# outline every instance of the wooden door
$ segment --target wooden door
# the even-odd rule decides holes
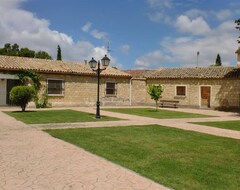
[[[201,86],[201,107],[208,107],[209,109],[210,105],[211,90],[211,87],[207,86]]]

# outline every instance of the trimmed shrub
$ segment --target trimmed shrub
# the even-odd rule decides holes
[[[35,94],[35,92],[34,87],[30,86],[14,86],[10,92],[10,101],[14,104],[21,107],[22,111],[24,112],[28,103],[29,102],[31,101]]]

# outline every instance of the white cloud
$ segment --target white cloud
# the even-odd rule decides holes
[[[207,32],[208,34],[211,30],[207,23],[202,17],[198,17],[195,19],[191,20],[188,16],[182,15],[177,18],[176,25],[175,25],[180,32],[186,33],[190,33],[196,35],[206,35]]]
[[[60,45],[62,52],[62,56],[64,60],[77,61],[90,60],[92,56],[96,57],[101,59],[107,52],[106,48],[102,47],[96,47],[91,43],[87,41],[81,40],[77,41],[73,41],[72,37],[64,33],[63,33],[49,29],[50,21],[36,17],[33,13],[21,9],[21,3],[26,0],[0,0],[0,47],[3,47],[5,43],[17,43],[21,47],[27,47],[36,51],[42,50],[49,52],[52,57],[56,57],[57,51],[57,45]],[[106,36],[106,33],[102,33],[94,30],[93,34],[98,38],[102,38]],[[90,30],[91,24],[87,23],[82,29],[86,31]],[[116,65],[121,66],[113,57],[110,65]]]
[[[130,46],[127,44],[122,45],[120,47],[120,51],[125,54],[128,54],[130,50]]]
[[[154,22],[172,23],[171,22],[171,17],[166,13],[167,11],[165,10],[168,10],[172,8],[173,4],[172,5],[172,0],[147,0],[147,3],[150,8],[150,10],[148,14],[147,14],[150,20]]]
[[[26,1],[27,0],[0,0],[0,7],[11,8],[15,8],[19,7],[19,4]]]
[[[171,65],[175,67],[183,66],[182,67],[196,66],[197,58],[197,50],[200,54],[199,66],[209,66],[215,62],[216,56],[219,53],[222,59],[223,65],[235,65],[236,61],[236,57],[235,52],[237,48],[236,37],[237,39],[237,32],[234,27],[234,23],[230,20],[220,24],[217,28],[213,29],[207,33],[203,36],[198,38],[189,36],[187,37],[169,38],[171,37],[166,38],[161,42],[161,46],[159,49],[152,52],[149,52],[136,59],[135,63],[136,67],[147,68],[153,68],[168,67]]]
[[[82,31],[87,32],[89,31],[92,25],[92,23],[88,22],[82,27]]]
[[[149,13],[148,15],[149,19],[154,22],[161,22],[169,24],[171,23],[171,18],[162,11],[163,12],[159,11],[155,11],[157,12]]]
[[[163,64],[163,63],[171,61],[171,57],[170,57],[162,52],[161,50],[156,50],[152,52],[150,52],[142,56],[137,59],[136,58],[135,65],[139,68],[158,68],[162,66]]]
[[[147,2],[151,8],[171,8],[172,6],[172,0],[147,0]]]
[[[98,39],[102,39],[106,37],[107,35],[107,33],[98,31],[98,30],[95,29],[91,31],[91,35],[95,38]]]
[[[208,13],[205,11],[198,9],[191,9],[187,11],[186,11],[185,15],[192,19],[199,17],[207,18],[208,17]]]
[[[215,13],[217,19],[221,21],[227,20],[232,17],[233,13],[233,11],[231,10],[226,10],[228,9],[224,10],[221,10]]]

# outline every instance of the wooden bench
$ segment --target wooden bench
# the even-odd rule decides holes
[[[180,102],[177,100],[160,100],[160,104],[162,108],[164,105],[173,106],[175,107],[173,108],[177,108],[177,104]]]

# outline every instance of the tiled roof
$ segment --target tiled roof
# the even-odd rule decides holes
[[[240,78],[240,68],[236,67],[222,67],[224,66],[218,67],[213,67],[208,67],[188,68],[162,68],[158,70],[156,70],[148,71],[145,75],[146,78],[161,78],[178,79],[178,78],[182,79],[187,78],[200,78],[204,79],[204,78],[208,79],[213,78]]]
[[[21,70],[31,70],[42,73],[55,73],[68,74],[89,75],[95,75],[96,73],[92,71],[92,69],[87,65],[89,64],[82,64],[77,62],[59,61],[44,59],[27,58],[23,57],[5,56],[0,55],[0,71],[3,70],[14,70],[12,71]],[[101,75],[110,76],[123,77],[127,77],[131,78],[131,75],[120,70],[113,68],[109,66],[106,70],[102,71]]]
[[[150,70],[125,70],[123,71],[131,75],[132,75],[133,78],[145,78],[145,74]]]

